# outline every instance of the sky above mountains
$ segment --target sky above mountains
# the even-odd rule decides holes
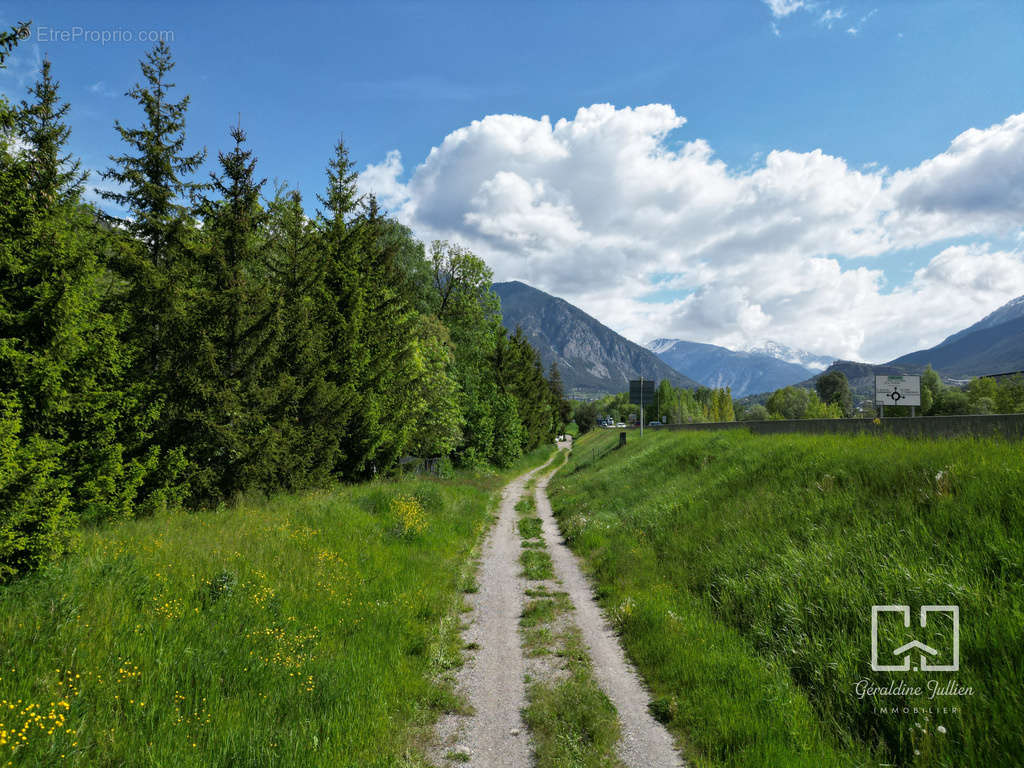
[[[362,184],[423,239],[455,239],[485,257],[499,280],[519,279],[572,302],[632,340],[669,336],[739,348],[767,338],[819,353],[879,362],[936,343],[1024,291],[1024,4],[1000,2],[803,3],[799,0],[617,3],[466,2],[240,4],[0,3],[0,25],[31,18],[36,29],[0,76],[0,92],[19,99],[45,54],[72,105],[73,148],[92,169],[106,168],[106,156],[120,150],[111,123],[138,124],[139,108],[123,95],[139,77],[137,65],[153,33],[170,36],[178,91],[190,94],[189,145],[211,149],[210,166],[239,115],[265,176],[301,188],[311,213],[333,143],[342,132],[362,173]]]

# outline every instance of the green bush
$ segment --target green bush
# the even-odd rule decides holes
[[[15,575],[40,566],[65,552],[76,522],[72,510],[68,479],[59,473],[60,458],[59,447],[39,437],[22,440],[19,410],[10,397],[0,398],[0,526],[0,583]]]

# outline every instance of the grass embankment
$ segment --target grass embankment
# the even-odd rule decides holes
[[[464,474],[453,480],[410,479],[345,487],[326,492],[278,496],[266,502],[217,512],[171,514],[83,533],[75,556],[0,591],[0,766],[388,766],[417,764],[416,739],[424,737],[438,712],[459,706],[443,673],[459,663],[458,605],[460,590],[472,588],[468,562],[488,523],[495,493],[509,477],[541,461],[552,451],[544,448],[502,475]]]
[[[566,592],[557,590],[551,562],[542,533],[542,521],[536,514],[536,506],[532,492],[536,476],[528,487],[527,495],[515,506],[520,514],[518,528],[524,547],[523,555],[542,555],[546,560],[546,568],[541,573],[531,567],[534,561],[524,560],[523,576],[532,583],[526,591],[527,601],[519,621],[524,650],[528,658],[544,660],[531,665],[534,671],[527,680],[527,706],[523,714],[533,738],[535,768],[623,768],[614,751],[621,731],[615,707],[601,690],[594,677],[588,652],[578,629],[571,619],[572,604]]]
[[[975,440],[914,441],[888,437],[784,436],[758,437],[739,432],[631,434],[626,448],[600,455],[619,438],[616,432],[587,435],[550,487],[555,512],[571,546],[585,557],[605,608],[654,695],[654,712],[685,742],[691,762],[704,766],[830,766],[887,763],[902,765],[983,766],[1021,764],[1024,747],[1024,517],[1024,449],[1020,444]],[[950,622],[935,617],[926,630],[918,626],[921,605],[959,605],[961,665],[959,672],[874,673],[870,667],[872,605],[910,605],[912,628],[904,629],[900,620],[883,624],[882,653],[915,638],[950,654]],[[862,680],[922,687],[922,692],[858,697],[855,685]],[[971,688],[973,695],[930,695],[929,679]],[[881,712],[892,707],[911,707],[909,714]]]

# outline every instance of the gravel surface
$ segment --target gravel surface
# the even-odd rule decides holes
[[[466,597],[472,609],[470,626],[462,636],[469,646],[477,645],[458,674],[457,688],[473,708],[472,716],[445,716],[437,727],[438,744],[432,756],[436,764],[473,766],[480,768],[528,768],[531,763],[532,747],[520,713],[525,705],[524,661],[518,625],[524,602],[524,581],[520,576],[520,539],[516,526],[518,514],[514,506],[523,494],[525,484],[536,473],[544,469],[546,464],[513,480],[503,491],[497,519],[482,548],[481,564],[476,576],[479,591]]]
[[[573,554],[562,541],[546,492],[550,474],[538,480],[535,494],[538,515],[541,519],[543,536],[553,561],[555,575],[561,582],[561,588],[568,593],[575,607],[574,618],[590,651],[595,676],[601,688],[617,709],[622,730],[617,752],[621,760],[632,768],[675,768],[685,765],[674,748],[673,739],[666,729],[651,716],[648,709],[650,698],[639,677],[627,659],[612,629],[605,619],[593,595],[592,588]]]
[[[560,452],[544,465],[515,479],[504,488],[497,518],[483,546],[477,576],[478,592],[468,595],[470,624],[462,638],[472,650],[457,676],[457,689],[472,707],[472,715],[446,715],[439,721],[430,757],[434,765],[467,765],[479,768],[529,768],[532,762],[532,746],[520,713],[526,704],[524,674],[528,669],[520,642],[519,621],[524,604],[525,583],[518,560],[522,549],[516,524],[519,516],[515,508],[529,479],[562,457]],[[571,616],[590,651],[595,678],[618,711],[622,734],[618,747],[619,758],[630,768],[680,768],[684,766],[667,731],[648,713],[649,696],[594,599],[592,590],[576,559],[562,541],[546,493],[550,473],[539,480],[534,493],[544,539],[553,562],[558,588],[568,593],[574,606]]]

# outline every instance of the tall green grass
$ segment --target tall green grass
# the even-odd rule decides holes
[[[652,433],[602,457],[600,451],[618,437],[599,433],[579,441],[572,458],[551,484],[554,508],[568,541],[588,562],[604,606],[654,694],[656,714],[684,739],[694,764],[712,766],[878,764],[958,766],[1018,765],[1024,761],[1024,451],[1020,444],[978,440],[929,441],[869,436],[754,436],[739,430],[726,433]],[[956,673],[881,673],[870,670],[870,609],[877,604],[910,605],[915,626],[920,605],[951,604],[960,606],[961,670]],[[860,680],[925,687],[928,679],[954,680],[974,695],[929,698],[929,693],[858,697],[855,687]],[[881,645],[891,649],[914,637],[949,651],[950,626],[937,621],[926,631],[886,625]],[[882,712],[892,707],[909,707],[909,714]]]
[[[0,765],[35,766],[390,766],[419,764],[417,744],[439,711],[458,706],[443,671],[459,663],[456,603],[471,553],[488,524],[490,508],[508,473],[440,480],[406,479],[275,498],[218,512],[169,514],[84,533],[73,557],[0,590]],[[514,472],[543,459],[547,449],[524,459]]]

